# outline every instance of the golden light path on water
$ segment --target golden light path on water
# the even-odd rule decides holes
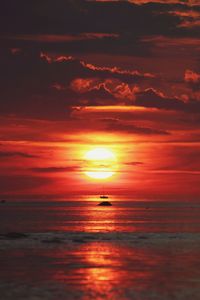
[[[84,160],[86,161],[86,169],[84,172],[88,177],[101,180],[102,179],[106,179],[114,175],[116,171],[117,161],[115,154],[110,149],[103,147],[97,147],[86,152],[84,156]]]

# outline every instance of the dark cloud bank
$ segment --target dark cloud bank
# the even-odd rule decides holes
[[[73,106],[118,105],[128,105],[196,113],[200,112],[199,89],[199,70],[186,70],[185,76],[181,80],[181,84],[190,91],[190,95],[181,98],[180,95],[169,96],[162,89],[160,85],[161,78],[155,74],[134,69],[105,66],[90,64],[74,57],[81,53],[123,55],[135,55],[139,57],[149,57],[153,54],[152,50],[155,46],[152,37],[160,36],[173,39],[184,38],[200,38],[200,31],[198,25],[200,7],[198,2],[179,1],[175,3],[159,1],[146,3],[139,5],[137,1],[133,2],[125,1],[108,2],[88,1],[30,1],[20,0],[15,2],[3,0],[1,4],[0,21],[0,31],[2,46],[0,57],[1,66],[0,71],[0,106],[1,114],[33,118],[56,120],[63,120],[69,118]],[[186,27],[188,20],[192,20],[195,25]]]

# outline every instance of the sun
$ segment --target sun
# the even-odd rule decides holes
[[[113,160],[115,157],[115,155],[109,150],[105,148],[96,148],[91,150],[86,153],[85,157],[90,160],[111,160],[109,159]]]
[[[85,157],[84,157],[86,161],[86,170],[83,172],[89,177],[95,179],[106,179],[114,175],[115,174],[116,164],[116,157],[112,151],[106,148],[102,147],[98,147],[86,152]]]

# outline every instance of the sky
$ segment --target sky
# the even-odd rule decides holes
[[[32,0],[2,0],[0,12],[0,145],[0,199],[64,199],[71,195],[100,194],[103,186],[109,194],[126,195],[134,199],[198,200],[200,196],[200,24],[200,0],[194,0],[153,0],[108,1]],[[107,162],[86,161],[87,153],[99,147],[110,151],[116,159]],[[93,168],[92,163],[113,172],[113,176],[103,180],[87,176],[87,170]]]

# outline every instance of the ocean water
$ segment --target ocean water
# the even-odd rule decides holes
[[[12,231],[29,232],[44,232],[53,231],[76,232],[126,232],[165,233],[180,232],[187,233],[200,232],[200,205],[196,202],[185,202],[149,201],[141,201],[112,198],[108,199],[112,202],[113,206],[109,207],[102,207],[97,205],[101,199],[95,198],[90,198],[84,197],[81,201],[69,199],[65,201],[11,201],[0,205],[0,233]]]
[[[72,300],[76,299],[85,300],[105,299],[112,300],[178,300],[200,300],[200,205],[196,202],[138,201],[127,199],[110,198],[114,206],[108,207],[98,207],[99,198],[86,198],[63,201],[10,201],[0,205],[0,299],[5,300]],[[20,238],[7,234],[11,232],[18,232],[27,234]]]

